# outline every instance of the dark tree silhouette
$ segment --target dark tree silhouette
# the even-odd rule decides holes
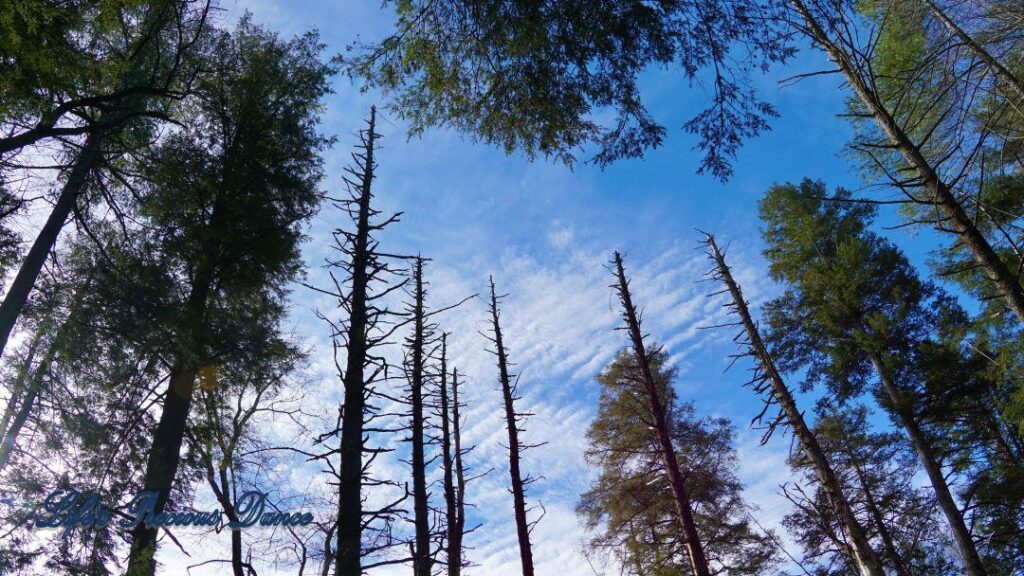
[[[514,510],[523,576],[533,576],[534,570],[530,533],[540,518],[531,522],[528,518],[529,510],[526,505],[526,488],[537,479],[521,472],[521,458],[524,451],[541,444],[524,444],[519,437],[526,430],[521,426],[531,414],[517,411],[515,403],[522,398],[518,395],[518,377],[510,373],[510,363],[500,324],[500,314],[499,303],[502,297],[497,294],[493,277],[490,277],[490,297],[491,335],[484,335],[494,346],[492,353],[496,355],[500,386],[503,397],[506,425],[508,434],[509,468]]]
[[[407,279],[401,276],[392,261],[396,259],[380,250],[375,234],[401,219],[401,212],[385,217],[373,205],[373,185],[378,165],[375,155],[380,135],[376,132],[377,110],[372,106],[365,128],[359,132],[359,142],[343,177],[347,196],[333,200],[335,208],[352,220],[354,230],[339,228],[333,231],[333,250],[337,255],[326,258],[332,285],[325,289],[306,286],[336,299],[341,319],[319,312],[318,316],[330,326],[336,372],[344,387],[344,401],[340,407],[338,426],[317,438],[320,444],[340,435],[340,446],[314,457],[326,461],[339,486],[335,525],[328,530],[322,571],[325,575],[333,565],[336,576],[358,576],[376,563],[366,559],[404,543],[393,536],[392,528],[404,512],[400,507],[408,495],[401,481],[371,477],[370,468],[375,458],[391,450],[369,446],[367,441],[371,435],[393,431],[382,422],[389,417],[378,405],[389,397],[376,388],[388,380],[388,363],[382,351],[398,327],[399,313],[388,308],[386,301],[389,294],[405,287]],[[401,494],[381,508],[364,510],[367,487],[383,487],[396,490]],[[340,456],[336,470],[330,463],[335,453]],[[363,538],[366,531],[374,533],[370,538]],[[331,552],[331,537],[336,540]],[[344,352],[344,367],[340,361]]]
[[[105,63],[113,69],[123,68],[123,73],[115,75],[117,84],[110,92],[71,99],[41,114],[38,126],[0,140],[0,153],[20,148],[41,139],[61,135],[63,130],[55,127],[57,119],[73,111],[86,120],[84,128],[69,129],[71,135],[85,133],[86,139],[74,153],[71,168],[49,215],[28,251],[0,306],[0,355],[5,349],[9,338],[45,263],[54,249],[61,231],[87,186],[102,158],[104,144],[119,137],[118,131],[146,131],[146,126],[131,126],[129,120],[169,119],[165,109],[169,100],[180,100],[190,94],[194,72],[184,69],[206,33],[207,4],[197,8],[186,0],[155,0],[138,7],[135,14],[121,14],[125,27],[118,26],[106,31],[112,38],[96,38],[97,45],[108,45],[109,56],[116,61]],[[100,68],[84,75],[103,75],[103,63],[90,61],[88,65]]]

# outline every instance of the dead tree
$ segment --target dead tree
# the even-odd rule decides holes
[[[621,255],[615,251],[612,262],[616,283],[611,286],[618,294],[622,308],[623,327],[619,328],[627,331],[637,363],[641,371],[650,421],[646,422],[655,434],[661,457],[673,495],[679,528],[684,537],[686,551],[695,576],[711,576],[702,543],[696,525],[686,483],[687,478],[680,468],[672,438],[671,426],[667,411],[651,369],[651,361],[657,350],[648,352],[645,345],[640,314],[633,303]]]
[[[441,423],[443,486],[446,508],[446,552],[447,572],[450,576],[457,576],[461,567],[461,551],[459,547],[461,537],[460,526],[461,521],[455,474],[455,458],[452,451],[453,437],[449,397],[447,363],[447,333],[442,335],[440,357],[439,384],[438,388],[440,405],[439,412]]]
[[[454,493],[454,521],[450,519],[448,550],[447,560],[449,564],[448,569],[449,576],[459,576],[464,563],[463,556],[463,540],[466,532],[465,523],[465,508],[466,478],[462,458],[471,448],[463,450],[461,442],[461,433],[460,404],[458,393],[459,382],[457,369],[453,369],[452,376],[451,414],[450,422],[453,450],[453,463],[455,480]]]
[[[404,512],[398,507],[407,497],[404,485],[396,481],[369,477],[369,470],[375,458],[389,450],[369,446],[367,440],[371,434],[394,431],[376,423],[392,415],[382,413],[374,401],[385,397],[376,387],[387,381],[388,364],[379,350],[386,345],[397,328],[395,314],[381,300],[406,284],[393,267],[391,256],[381,252],[374,234],[400,219],[401,212],[385,217],[373,207],[373,186],[377,165],[374,155],[377,148],[376,109],[371,107],[367,127],[359,132],[359,143],[344,177],[347,197],[333,200],[335,207],[347,214],[354,224],[354,230],[337,229],[333,232],[335,257],[328,257],[327,264],[332,284],[328,289],[308,287],[335,298],[342,314],[339,320],[318,312],[318,316],[330,325],[336,371],[344,387],[344,397],[336,427],[317,438],[321,443],[340,434],[340,447],[314,457],[325,461],[338,482],[337,527],[327,530],[327,538],[336,537],[334,549],[322,566],[322,574],[328,574],[332,556],[336,576],[359,576],[373,563],[364,563],[363,558],[401,544],[392,538],[392,526]],[[402,494],[381,509],[365,510],[363,506],[366,487],[388,487]],[[384,537],[372,539],[370,546],[363,547],[363,533],[368,529]],[[339,457],[338,467],[334,468],[330,461],[336,453]],[[339,356],[343,351],[345,355],[343,367]],[[330,543],[325,541],[325,550],[330,551]]]
[[[791,429],[802,450],[813,466],[817,480],[824,490],[833,513],[842,528],[845,541],[843,546],[863,576],[884,576],[882,565],[871,546],[866,530],[859,522],[830,462],[798,408],[790,390],[784,381],[762,339],[759,330],[750,313],[745,299],[712,235],[707,233],[704,244],[714,266],[708,277],[725,285],[725,289],[715,294],[727,292],[732,299],[726,306],[740,318],[739,322],[727,326],[741,326],[742,330],[734,339],[745,351],[739,356],[751,356],[755,362],[753,378],[747,385],[764,398],[764,409],[754,420],[759,423],[772,406],[778,406],[779,411],[768,423],[761,442],[766,443],[779,424],[784,424]]]
[[[413,550],[414,576],[431,576],[434,562],[434,554],[431,550],[431,535],[433,531],[431,523],[429,496],[426,479],[427,462],[424,399],[426,383],[425,366],[427,347],[431,345],[433,326],[429,324],[425,306],[426,289],[423,279],[423,257],[416,257],[412,272],[412,302],[408,310],[409,318],[413,325],[412,333],[406,340],[406,374],[409,388],[411,460],[413,484],[413,499],[415,536]]]
[[[530,534],[540,518],[531,522],[528,518],[528,509],[526,505],[526,488],[537,478],[522,473],[520,463],[524,451],[540,444],[522,444],[519,435],[526,430],[521,426],[531,414],[516,411],[515,403],[522,398],[517,395],[518,379],[510,373],[510,364],[500,325],[500,311],[498,305],[502,296],[497,296],[494,280],[490,277],[490,309],[492,325],[492,332],[491,336],[484,335],[494,346],[493,352],[496,356],[501,390],[503,395],[505,415],[509,440],[509,466],[511,485],[510,491],[513,497],[514,510],[523,576],[533,576],[534,570]]]
[[[446,506],[446,542],[445,546],[447,567],[447,575],[458,576],[467,564],[464,558],[464,548],[463,543],[465,535],[477,527],[466,530],[465,505],[466,483],[480,476],[466,477],[467,470],[463,464],[463,457],[472,450],[473,446],[463,448],[461,440],[461,421],[460,410],[462,406],[459,399],[459,375],[457,369],[452,369],[450,382],[447,370],[447,334],[443,334],[440,361],[439,401],[438,412],[442,427],[441,434],[443,466],[443,481]]]

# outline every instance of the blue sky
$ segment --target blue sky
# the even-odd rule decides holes
[[[574,169],[504,153],[448,131],[434,131],[408,142],[402,125],[383,111],[379,129],[385,136],[375,188],[381,209],[406,213],[381,239],[389,252],[420,252],[433,259],[426,270],[433,289],[431,304],[439,307],[485,289],[488,275],[494,275],[501,291],[511,293],[504,304],[505,329],[512,358],[522,376],[523,407],[537,414],[527,426],[526,442],[550,442],[528,453],[523,467],[544,479],[532,486],[531,500],[542,500],[548,514],[534,532],[538,573],[580,576],[595,574],[581,554],[582,532],[572,510],[594,475],[582,458],[585,428],[596,410],[597,387],[592,378],[623,345],[606,264],[612,250],[623,250],[651,336],[666,344],[680,370],[677,386],[681,398],[695,401],[699,413],[730,416],[736,424],[742,478],[762,524],[775,527],[787,509],[777,486],[787,478],[784,460],[790,443],[782,438],[758,447],[759,432],[746,428],[760,401],[745,387],[747,365],[722,373],[734,348],[730,332],[696,330],[721,318],[721,301],[706,298],[712,287],[698,281],[709,266],[697,246],[699,228],[715,232],[730,247],[729,258],[749,298],[756,304],[774,294],[760,255],[756,202],[771,184],[811,177],[858,189],[860,184],[847,158],[840,157],[852,133],[841,113],[845,97],[835,76],[818,76],[781,88],[779,78],[823,68],[827,64],[816,52],[804,51],[792,65],[760,79],[762,91],[781,111],[771,132],[744,145],[735,163],[735,177],[726,184],[694,173],[700,159],[693,138],[679,128],[700,106],[704,93],[672,70],[653,70],[642,79],[648,107],[670,130],[664,146],[637,160],[622,161],[604,170],[580,163]],[[477,505],[473,519],[484,525],[468,537],[470,559],[480,565],[469,573],[503,576],[519,572],[507,476],[495,367],[477,331],[486,329],[483,305],[474,301],[439,318],[444,328],[454,333],[450,344],[454,364],[467,375],[468,441],[479,445],[468,462],[478,470],[495,469],[470,487],[468,499]],[[250,9],[256,21],[287,36],[318,27],[331,53],[340,52],[357,34],[370,41],[387,32],[391,14],[373,2],[299,0],[225,0],[224,22]],[[331,310],[330,301],[297,287],[292,304],[294,332],[314,350],[309,376],[311,404],[329,413],[342,394],[330,361],[325,326],[314,317],[313,309]],[[363,94],[345,78],[338,77],[323,117],[323,131],[338,136],[338,144],[327,156],[326,190],[339,190],[341,168],[376,94]],[[346,224],[339,213],[326,207],[313,223],[305,253],[315,284],[331,228]],[[901,232],[891,236],[920,263],[931,244]],[[170,566],[195,564],[204,549],[185,560],[165,545],[160,557]],[[298,483],[316,476],[316,469],[298,465],[288,478]],[[406,473],[400,461],[381,463],[380,474],[399,476]],[[598,573],[615,573],[614,567],[593,559]],[[374,574],[408,573],[405,567],[377,570]]]

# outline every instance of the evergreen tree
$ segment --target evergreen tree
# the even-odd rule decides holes
[[[725,179],[732,173],[730,164],[742,140],[765,131],[775,108],[757,96],[751,85],[751,72],[788,59],[792,52],[781,15],[784,4],[773,0],[724,0],[651,4],[629,1],[600,4],[585,0],[566,0],[544,3],[475,0],[471,2],[417,0],[393,3],[397,14],[397,30],[380,42],[366,46],[346,63],[351,74],[364,78],[367,87],[380,88],[391,95],[398,113],[410,123],[413,134],[434,126],[452,125],[484,141],[502,146],[506,151],[523,150],[529,155],[541,154],[569,162],[583,145],[594,142],[599,150],[594,160],[603,165],[620,158],[637,156],[662,142],[666,129],[646,110],[638,79],[650,65],[676,67],[687,81],[696,81],[709,71],[710,103],[684,126],[699,137],[703,158],[700,169]],[[605,123],[597,111],[609,107],[614,115]]]
[[[97,168],[110,163],[120,150],[146,148],[158,123],[169,119],[168,105],[190,93],[197,53],[206,40],[207,5],[194,6],[190,0],[155,0],[148,2],[85,3],[62,10],[51,3],[30,0],[13,2],[6,17],[0,20],[0,42],[13,45],[14,52],[24,57],[24,68],[18,60],[12,83],[0,82],[0,91],[13,92],[13,101],[0,106],[0,111],[13,115],[0,118],[18,131],[20,124],[38,116],[38,124],[0,141],[0,152],[14,150],[48,136],[86,134],[83,141],[72,143],[70,168],[46,221],[26,254],[0,306],[0,354],[4,348],[69,215],[78,210],[80,198],[97,178]],[[29,14],[55,16],[54,20],[37,30],[54,44],[43,47],[15,39],[8,27],[12,24],[34,28],[27,19]],[[81,125],[66,130],[55,128],[57,121],[70,114],[81,120]],[[23,83],[23,72],[56,82],[41,86]]]
[[[121,256],[134,276],[133,289],[151,295],[134,312],[152,320],[152,338],[163,342],[169,382],[150,449],[143,487],[157,492],[155,510],[162,511],[169,505],[198,374],[277,336],[283,314],[286,284],[300,273],[298,248],[302,223],[314,213],[321,195],[316,188],[321,176],[320,150],[328,141],[318,134],[316,116],[330,69],[319,61],[320,43],[313,33],[285,42],[244,19],[233,34],[221,33],[210,52],[210,61],[217,74],[200,81],[185,128],[162,141],[143,168],[144,201],[140,209],[151,227]],[[133,534],[128,572],[133,576],[153,575],[156,532],[141,525]]]
[[[631,350],[621,352],[598,377],[601,392],[597,415],[587,431],[587,461],[600,472],[597,481],[581,497],[576,510],[590,530],[599,532],[588,541],[587,547],[616,559],[628,575],[649,576],[693,573],[686,550],[686,539],[678,528],[673,494],[664,470],[658,443],[645,422],[649,419],[641,371]],[[651,356],[651,370],[666,404],[678,465],[686,477],[696,525],[702,542],[707,542],[706,551],[711,572],[744,575],[766,574],[777,563],[773,540],[753,530],[748,519],[750,506],[742,497],[742,486],[736,475],[737,460],[732,446],[734,433],[726,418],[697,418],[693,404],[678,401],[673,385],[677,371],[668,365],[664,351]]]
[[[926,398],[923,352],[936,335],[939,310],[953,306],[948,297],[929,283],[922,282],[899,250],[867,229],[875,207],[848,202],[850,193],[840,189],[829,199],[823,183],[805,180],[798,186],[788,184],[773,187],[761,202],[761,215],[765,223],[764,236],[771,277],[786,283],[786,292],[767,306],[772,345],[783,369],[807,369],[809,384],[824,383],[839,403],[869,388],[897,425],[906,434],[930,482],[939,508],[947,521],[967,573],[976,576],[987,574],[973,536],[956,500],[944,469],[949,460],[935,422],[930,422],[925,409]]]

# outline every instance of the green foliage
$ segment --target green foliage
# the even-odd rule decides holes
[[[771,277],[785,283],[785,293],[766,306],[771,345],[781,366],[792,372],[806,367],[808,385],[823,384],[826,389],[825,403],[841,405],[869,390],[898,424],[905,413],[916,419],[965,500],[972,503],[967,512],[982,554],[993,570],[1016,569],[1005,559],[1019,556],[1019,531],[999,527],[1018,522],[1024,496],[1019,483],[1019,433],[1008,428],[1004,397],[1018,385],[993,369],[992,362],[967,315],[940,289],[920,279],[898,248],[869,229],[875,211],[869,206],[849,202],[849,193],[841,189],[829,196],[823,183],[806,180],[799,185],[786,184],[772,187],[760,205]],[[875,384],[873,358],[892,376],[899,388],[895,399]]]
[[[742,141],[766,130],[775,109],[755,95],[749,74],[789,58],[793,51],[777,17],[784,5],[774,0],[717,0],[713,2],[637,2],[632,0],[597,3],[587,0],[540,2],[403,0],[392,3],[398,16],[397,31],[378,43],[362,47],[354,57],[343,57],[350,74],[365,79],[365,88],[379,88],[392,95],[395,111],[410,123],[413,134],[434,126],[451,126],[512,152],[519,150],[532,157],[537,153],[571,163],[580,147],[593,142],[599,148],[594,160],[603,166],[619,158],[637,156],[662,142],[666,130],[646,110],[638,83],[640,75],[650,67],[674,68],[692,83],[708,85],[710,103],[684,126],[698,136],[703,158],[700,170],[724,179],[731,174],[730,162]]]
[[[645,420],[649,421],[636,359],[629,351],[621,353],[597,378],[602,390],[597,416],[588,429],[587,461],[600,470],[598,480],[581,498],[576,511],[594,535],[588,543],[590,549],[616,559],[630,575],[653,576],[691,573],[676,515],[673,496],[665,474],[657,442]],[[712,570],[723,568],[730,574],[764,574],[776,563],[774,545],[767,535],[758,534],[747,520],[750,507],[741,497],[742,487],[736,475],[736,455],[732,446],[734,432],[727,419],[697,418],[692,403],[678,404],[672,385],[676,371],[667,365],[664,352],[652,358],[655,378],[671,415],[672,436],[681,469],[686,476],[696,521]]]

